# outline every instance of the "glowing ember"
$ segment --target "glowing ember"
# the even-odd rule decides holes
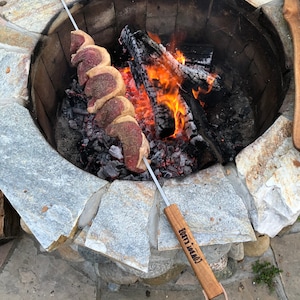
[[[126,86],[126,97],[131,101],[135,108],[136,115],[135,117],[139,124],[142,123],[150,128],[154,128],[155,123],[154,121],[152,109],[149,99],[145,90],[143,86],[140,87],[140,89],[137,89],[134,79],[130,71],[129,67],[118,69],[121,73]]]

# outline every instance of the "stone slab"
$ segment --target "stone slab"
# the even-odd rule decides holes
[[[5,45],[10,46],[14,46],[20,48],[28,49],[31,53],[34,49],[34,48],[40,37],[40,34],[30,32],[14,24],[7,21],[0,17],[0,42],[3,46],[1,47],[5,47]]]
[[[51,250],[66,239],[72,237],[76,230],[78,220],[85,206],[95,193],[99,193],[109,183],[79,169],[60,156],[46,141],[37,128],[27,109],[17,103],[0,107],[0,158],[0,188],[42,246],[47,250]]]
[[[42,33],[44,29],[56,14],[64,9],[60,1],[48,0],[38,1],[40,0],[13,0],[11,1],[7,1],[6,5],[0,6],[0,15],[7,20],[17,25],[22,28],[32,32],[38,33]],[[77,2],[73,0],[64,0],[68,5]],[[32,15],[34,7],[34,19]]]
[[[271,240],[271,245],[274,252],[276,261],[279,269],[283,271],[280,276],[284,286],[287,297],[290,300],[296,300],[300,299],[300,287],[299,283],[300,279],[300,260],[299,253],[300,243],[299,234],[289,234],[282,237],[277,237]]]
[[[236,158],[236,162],[238,171],[245,180],[248,188],[254,200],[255,210],[251,210],[251,219],[254,227],[259,233],[268,235],[272,238],[279,233],[281,229],[295,222],[300,213],[300,152],[295,149],[293,145],[291,136],[292,128],[292,122],[281,115],[268,131],[267,131],[252,144],[240,152]]]
[[[20,240],[10,259],[1,272],[0,281],[0,299],[20,300],[23,299],[33,300],[42,299],[53,299],[62,300],[71,299],[76,300],[83,299],[87,299],[91,300],[96,299],[96,284],[81,271],[78,271],[78,263],[75,268],[67,261],[57,257],[60,255],[52,255],[48,253],[41,253],[36,242],[30,236],[26,235],[20,239]]]
[[[118,181],[113,182],[107,192],[102,198],[98,213],[94,219],[86,239],[85,246],[107,256],[113,260],[147,273],[150,257],[150,234],[148,225],[151,223],[156,211],[156,207],[154,199],[155,187],[152,182],[144,182]]]
[[[2,80],[0,82],[0,103],[19,102],[25,102],[28,98],[28,92],[27,87],[31,53],[27,51],[22,48],[14,47],[3,49],[0,43],[0,72]]]
[[[240,196],[238,196],[227,178],[221,165],[216,165],[187,177],[182,180],[178,179],[174,179],[166,181],[163,188],[167,196],[171,203],[176,203],[185,219],[192,231],[197,241],[200,246],[233,243],[255,240],[255,235],[248,217],[248,212]],[[167,220],[162,211],[159,223],[158,248],[161,250],[179,248],[179,244]],[[161,202],[161,211],[166,206]]]
[[[246,1],[255,7],[259,7],[273,1],[274,0],[246,0]]]

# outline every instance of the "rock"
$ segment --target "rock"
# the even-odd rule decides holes
[[[256,233],[257,240],[252,242],[245,242],[244,245],[244,252],[245,256],[256,257],[263,255],[268,249],[270,245],[270,238],[266,235],[262,235],[258,233]]]
[[[160,285],[168,283],[171,280],[177,277],[186,267],[185,265],[174,265],[174,266],[167,271],[167,272],[157,277],[153,278],[151,278],[141,279],[142,282],[146,284],[153,285]]]
[[[109,263],[99,264],[98,267],[98,272],[99,276],[102,280],[106,282],[111,283],[122,285],[122,284],[125,285],[132,284],[138,281],[138,277],[135,275],[125,271],[120,268],[115,264],[111,262]]]
[[[102,198],[98,213],[94,219],[86,237],[85,246],[106,256],[113,260],[147,273],[150,257],[150,233],[152,229],[148,227],[151,218],[155,216],[156,208],[154,198],[155,188],[154,184],[150,182],[114,181],[109,188],[107,192]]]
[[[242,243],[233,243],[231,248],[228,254],[228,257],[232,258],[234,260],[239,261],[243,260],[244,256],[244,244]]]
[[[0,82],[0,104],[4,104],[12,102],[18,102],[22,104],[26,103],[28,96],[28,90],[27,90],[30,59],[31,54],[29,50],[25,50],[18,47],[12,47],[8,49],[4,49],[0,47],[0,74],[5,77]],[[11,49],[15,48],[14,51]]]
[[[77,222],[86,205],[92,197],[96,196],[109,183],[79,169],[61,157],[46,141],[36,126],[28,110],[22,106],[15,103],[0,107],[0,138],[1,142],[0,153],[1,158],[0,169],[0,188],[42,246],[48,251],[52,250],[67,239],[73,237],[77,229]]]
[[[244,180],[253,198],[253,208],[249,211],[252,223],[256,231],[271,237],[275,236],[285,227],[295,222],[300,213],[300,153],[294,148],[291,136],[292,128],[292,122],[281,115],[269,130],[268,130],[260,137],[256,141],[240,152],[236,158],[236,164],[239,173]]]
[[[17,25],[20,27],[32,32],[43,32],[48,23],[57,13],[63,9],[60,1],[49,1],[43,2],[36,0],[30,0],[22,1],[15,0],[11,1],[8,1],[8,3],[0,9],[1,15],[3,17],[7,20]],[[66,4],[74,3],[74,0],[66,0]],[[33,12],[31,8],[34,8],[34,23],[32,17],[32,12]]]
[[[23,220],[24,219],[20,219],[20,225],[23,230],[28,234],[32,234],[31,230],[30,230]]]
[[[17,52],[21,51],[25,52],[27,49],[28,53],[33,51],[40,37],[40,34],[26,31],[22,28],[17,26],[14,24],[4,20],[5,19],[0,19],[0,40],[1,48],[5,49],[6,48],[12,50],[13,48]]]
[[[190,227],[196,239],[200,246],[220,244],[229,244],[232,242],[239,242],[255,240],[254,232],[248,218],[247,210],[241,197],[235,191],[226,176],[222,165],[216,165],[184,178],[184,180],[176,179],[172,179],[165,182],[163,188],[167,196],[171,203],[177,203],[180,210],[186,221]],[[161,204],[161,214],[159,224],[158,250],[179,249],[180,246],[167,220],[162,211],[166,204]]]
[[[84,260],[84,258],[80,255],[78,251],[74,250],[72,246],[70,245],[61,245],[57,250],[57,251],[60,255],[61,258],[71,262],[83,262]]]

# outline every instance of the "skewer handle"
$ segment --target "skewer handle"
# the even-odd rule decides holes
[[[217,280],[205,258],[197,242],[193,236],[177,205],[176,204],[172,204],[164,209],[164,212],[185,253],[194,271],[196,276],[208,298],[208,299],[212,299],[224,293],[224,290],[220,283]]]
[[[294,146],[300,151],[300,16],[299,18],[300,10],[300,5],[299,0],[285,0],[283,8],[283,15],[289,26],[292,34],[294,49],[294,66],[295,88],[295,105],[294,112],[293,133],[293,138]]]

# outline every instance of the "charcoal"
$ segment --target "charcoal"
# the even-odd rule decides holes
[[[109,180],[113,180],[119,177],[120,173],[120,170],[117,168],[123,165],[122,164],[116,160],[112,160],[114,161],[109,161],[105,166],[101,167],[97,174],[97,176]]]
[[[109,149],[109,154],[114,158],[119,159],[117,160],[122,160],[123,158],[122,150],[121,148],[114,145],[112,145]]]

